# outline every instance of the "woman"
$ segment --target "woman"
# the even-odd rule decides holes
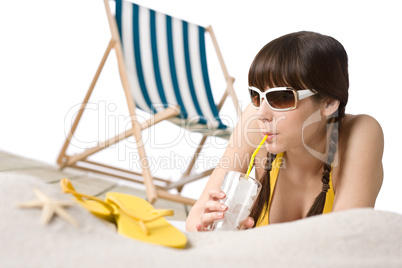
[[[383,181],[382,155],[383,151],[383,132],[377,121],[370,116],[345,114],[345,109],[348,99],[348,63],[346,51],[338,41],[331,37],[311,32],[296,32],[278,38],[268,43],[256,56],[249,70],[249,87],[252,103],[248,105],[233,133],[220,164],[213,172],[201,196],[191,210],[186,223],[187,231],[207,231],[214,221],[223,218],[227,207],[218,202],[226,196],[219,189],[226,171],[233,170],[246,173],[250,157],[264,136],[268,135],[265,145],[258,153],[255,159],[255,176],[262,183],[263,187],[249,218],[242,223],[244,228],[291,221],[319,214],[361,207],[373,207]]]

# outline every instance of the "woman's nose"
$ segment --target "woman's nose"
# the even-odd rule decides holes
[[[274,112],[269,106],[265,100],[266,99],[262,99],[260,104],[260,108],[258,109],[257,114],[259,118],[267,120],[270,122],[272,121],[274,116]]]

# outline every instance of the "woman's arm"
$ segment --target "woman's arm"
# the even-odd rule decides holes
[[[248,105],[242,115],[231,136],[227,147],[218,165],[214,170],[209,179],[199,199],[192,208],[186,221],[186,229],[189,231],[197,231],[197,225],[201,224],[205,226],[217,219],[221,218],[221,214],[217,212],[222,212],[226,209],[220,207],[220,203],[217,201],[222,198],[219,195],[219,189],[222,183],[225,173],[230,170],[246,173],[251,155],[261,139],[261,135],[258,131],[258,125],[256,119],[256,110],[252,105]]]
[[[374,118],[366,115],[356,115],[346,119],[341,129],[341,153],[340,157],[341,161],[341,165],[339,168],[334,187],[336,192],[333,208],[333,212],[352,208],[365,207],[374,207],[376,199],[381,187],[383,179],[383,171],[382,160],[384,145],[384,138],[381,126]]]

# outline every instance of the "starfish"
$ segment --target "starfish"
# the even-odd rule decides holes
[[[73,204],[66,202],[56,200],[52,199],[36,188],[32,189],[38,199],[19,204],[17,205],[21,208],[43,208],[41,218],[41,222],[44,224],[48,224],[52,218],[54,214],[56,214],[74,226],[78,228],[78,222],[69,214],[67,212],[64,207],[73,205]]]

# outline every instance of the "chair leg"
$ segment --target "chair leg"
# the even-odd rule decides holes
[[[134,137],[135,137],[139,155],[140,157],[139,161],[142,169],[142,173],[146,190],[147,199],[152,205],[156,201],[158,197],[158,193],[154,184],[152,175],[151,174],[148,159],[145,150],[142,138],[142,133],[143,128],[142,124],[138,122],[136,116],[135,109],[131,109],[133,103],[133,99],[127,99],[129,105],[129,109],[131,113],[131,119],[133,127],[132,128]],[[155,124],[160,121],[164,118],[172,117],[178,114],[178,107],[170,107],[161,112],[159,116],[155,120],[155,122],[150,123],[146,122],[146,127]]]
[[[83,113],[95,86],[98,79],[111,50],[114,46],[116,42],[112,39],[109,43],[104,54],[93,79],[78,113],[76,117],[69,133],[58,156],[57,161],[58,165],[62,167],[64,166],[67,159],[66,158],[66,151],[68,147],[80,120]]]
[[[153,183],[153,179],[150,172],[148,160],[146,155],[141,133],[142,129],[141,124],[137,121],[136,112],[136,108],[133,96],[130,87],[124,61],[123,53],[121,45],[117,42],[115,46],[114,46],[122,84],[124,90],[132,124],[133,134],[136,140],[138,151],[140,158],[140,163],[142,170],[143,177],[146,190],[147,199],[151,204],[155,202],[158,196],[155,185]]]
[[[217,104],[217,109],[219,113],[228,95],[228,92],[227,87],[218,105]]]
[[[140,158],[139,160],[142,169],[142,173],[146,190],[147,199],[151,204],[155,202],[156,201],[158,197],[155,185],[154,185],[152,176],[150,170],[148,159],[146,155],[141,132],[141,127],[140,123],[136,122],[135,123],[136,117],[137,116],[133,115],[132,114],[134,136],[136,140],[137,147]]]
[[[238,117],[240,117],[242,112],[236,95],[234,89],[233,85],[234,83],[234,78],[230,76],[227,69],[221,52],[216,38],[213,30],[211,26],[209,26],[205,29],[210,33],[211,39],[213,44],[219,60],[219,62],[227,83],[227,91],[228,93],[231,97],[233,101]]]

